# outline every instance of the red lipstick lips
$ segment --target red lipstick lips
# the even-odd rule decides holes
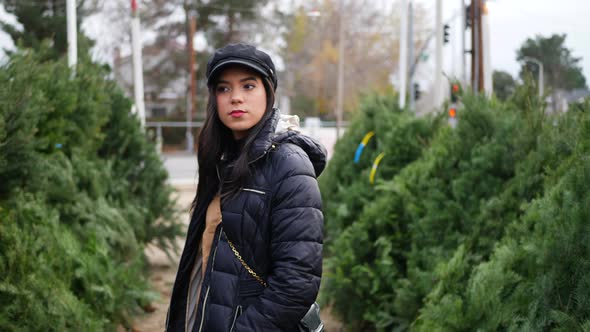
[[[230,112],[230,116],[235,117],[240,117],[246,113],[245,111],[241,110],[234,110]]]

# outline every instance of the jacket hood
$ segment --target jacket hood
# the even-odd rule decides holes
[[[252,146],[250,156],[252,156],[251,160],[256,160],[266,153],[274,144],[281,144],[290,143],[298,146],[305,151],[313,165],[316,176],[317,178],[325,168],[327,159],[327,152],[324,146],[318,141],[310,137],[300,133],[299,118],[297,115],[282,115],[278,109],[274,109],[273,114],[265,126]]]

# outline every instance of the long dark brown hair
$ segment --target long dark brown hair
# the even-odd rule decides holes
[[[217,110],[216,93],[216,81],[209,86],[208,100],[206,118],[202,129],[199,134],[198,149],[198,180],[197,191],[191,207],[191,217],[200,210],[204,210],[220,188],[216,165],[220,162],[221,156],[229,151],[234,151],[238,154],[233,163],[233,169],[229,178],[224,180],[221,194],[223,198],[232,196],[238,192],[250,174],[250,166],[248,162],[248,153],[253,143],[265,124],[271,116],[275,100],[275,94],[270,80],[255,73],[262,80],[266,93],[266,110],[260,121],[250,129],[247,136],[238,144],[234,138],[230,129],[223,124],[219,118]]]

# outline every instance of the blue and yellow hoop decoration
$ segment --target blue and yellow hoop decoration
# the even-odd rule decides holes
[[[372,168],[370,174],[370,183],[371,185],[374,184],[375,177],[377,170],[379,164],[385,155],[384,151],[383,153],[382,151],[376,158],[372,166]]]
[[[356,165],[360,160],[360,158],[364,149],[364,148],[368,143],[371,138],[375,135],[374,131],[371,131],[365,135],[358,147],[355,153],[354,162]]]

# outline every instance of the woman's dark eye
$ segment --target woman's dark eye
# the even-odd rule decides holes
[[[244,89],[249,90],[251,90],[255,88],[256,86],[253,84],[245,84],[244,87]]]
[[[229,90],[229,88],[225,86],[219,86],[216,88],[216,92],[218,93],[222,93],[230,91]]]

